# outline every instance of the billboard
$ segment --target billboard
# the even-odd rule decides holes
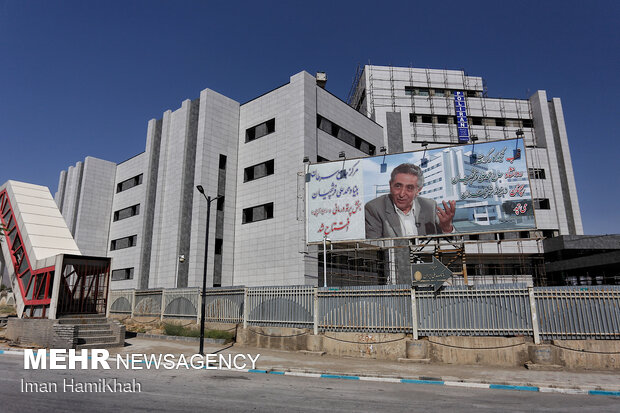
[[[410,238],[416,236],[434,236],[536,229],[523,139],[512,139],[466,145],[450,146],[428,150],[329,162],[309,166],[306,174],[307,226],[307,243],[322,242],[324,238],[334,241],[345,241],[384,238]]]

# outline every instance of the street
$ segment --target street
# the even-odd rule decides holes
[[[0,359],[0,410],[7,412],[22,412],[26,410],[54,411],[186,411],[205,410],[210,411],[320,411],[325,410],[352,411],[409,411],[413,410],[440,411],[542,411],[580,412],[584,410],[602,412],[618,411],[619,401],[618,397],[564,394],[538,393],[521,391],[460,388],[422,384],[410,384],[283,376],[260,373],[247,373],[231,371],[181,370],[23,370],[23,357],[14,355],[3,355]],[[130,393],[64,392],[63,379],[69,382],[97,382],[101,379],[140,383],[140,392]],[[57,392],[22,392],[23,382],[57,383]]]

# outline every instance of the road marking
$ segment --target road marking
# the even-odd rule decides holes
[[[488,388],[494,389],[513,390],[538,392],[539,388],[538,387],[530,386],[508,385],[495,384],[491,384]]]

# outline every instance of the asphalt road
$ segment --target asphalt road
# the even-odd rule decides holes
[[[620,397],[539,393],[519,391],[459,388],[424,384],[411,384],[355,381],[343,379],[308,378],[228,371],[182,370],[24,370],[22,356],[4,355],[0,359],[0,412],[47,411],[96,412],[113,411],[236,411],[330,411],[349,412],[372,411],[457,411],[461,412],[510,411],[547,411],[580,412],[586,411],[615,412],[620,411]],[[108,380],[116,379],[120,382],[131,382],[135,379],[140,384],[141,393],[63,392],[63,380],[78,382],[96,382],[104,378]],[[57,392],[46,393],[22,392],[22,380],[26,382],[57,383]]]

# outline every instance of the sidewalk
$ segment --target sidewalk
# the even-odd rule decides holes
[[[260,354],[256,368],[265,372],[282,373],[301,373],[317,375],[347,376],[415,380],[437,382],[459,383],[463,386],[482,387],[474,384],[502,385],[522,387],[535,387],[542,391],[557,391],[586,393],[590,391],[600,391],[617,392],[620,397],[620,371],[607,372],[595,371],[552,371],[530,370],[523,368],[500,368],[485,366],[473,366],[405,363],[401,362],[363,358],[353,358],[311,354],[291,351],[282,351],[259,348],[224,345],[214,345],[205,343],[205,353],[248,353],[253,355]],[[110,352],[116,354],[140,353],[155,354],[166,353],[192,355],[198,352],[198,343],[140,338],[136,337],[126,340],[128,345],[121,349],[114,349]]]
[[[473,366],[405,363],[401,362],[363,358],[346,358],[323,355],[245,347],[234,345],[217,345],[205,343],[204,353],[243,354],[260,355],[253,373],[266,373],[296,376],[311,376],[315,377],[411,383],[429,383],[449,386],[487,388],[503,388],[534,391],[609,395],[620,396],[620,371],[605,372],[597,371],[552,371],[530,370],[523,368],[499,368],[487,366]],[[197,353],[199,348],[198,342],[193,342],[136,337],[127,339],[125,347],[109,349],[111,355],[122,354],[170,354],[190,356]],[[8,350],[8,354],[14,354],[21,349],[11,348],[0,342],[0,352]]]

